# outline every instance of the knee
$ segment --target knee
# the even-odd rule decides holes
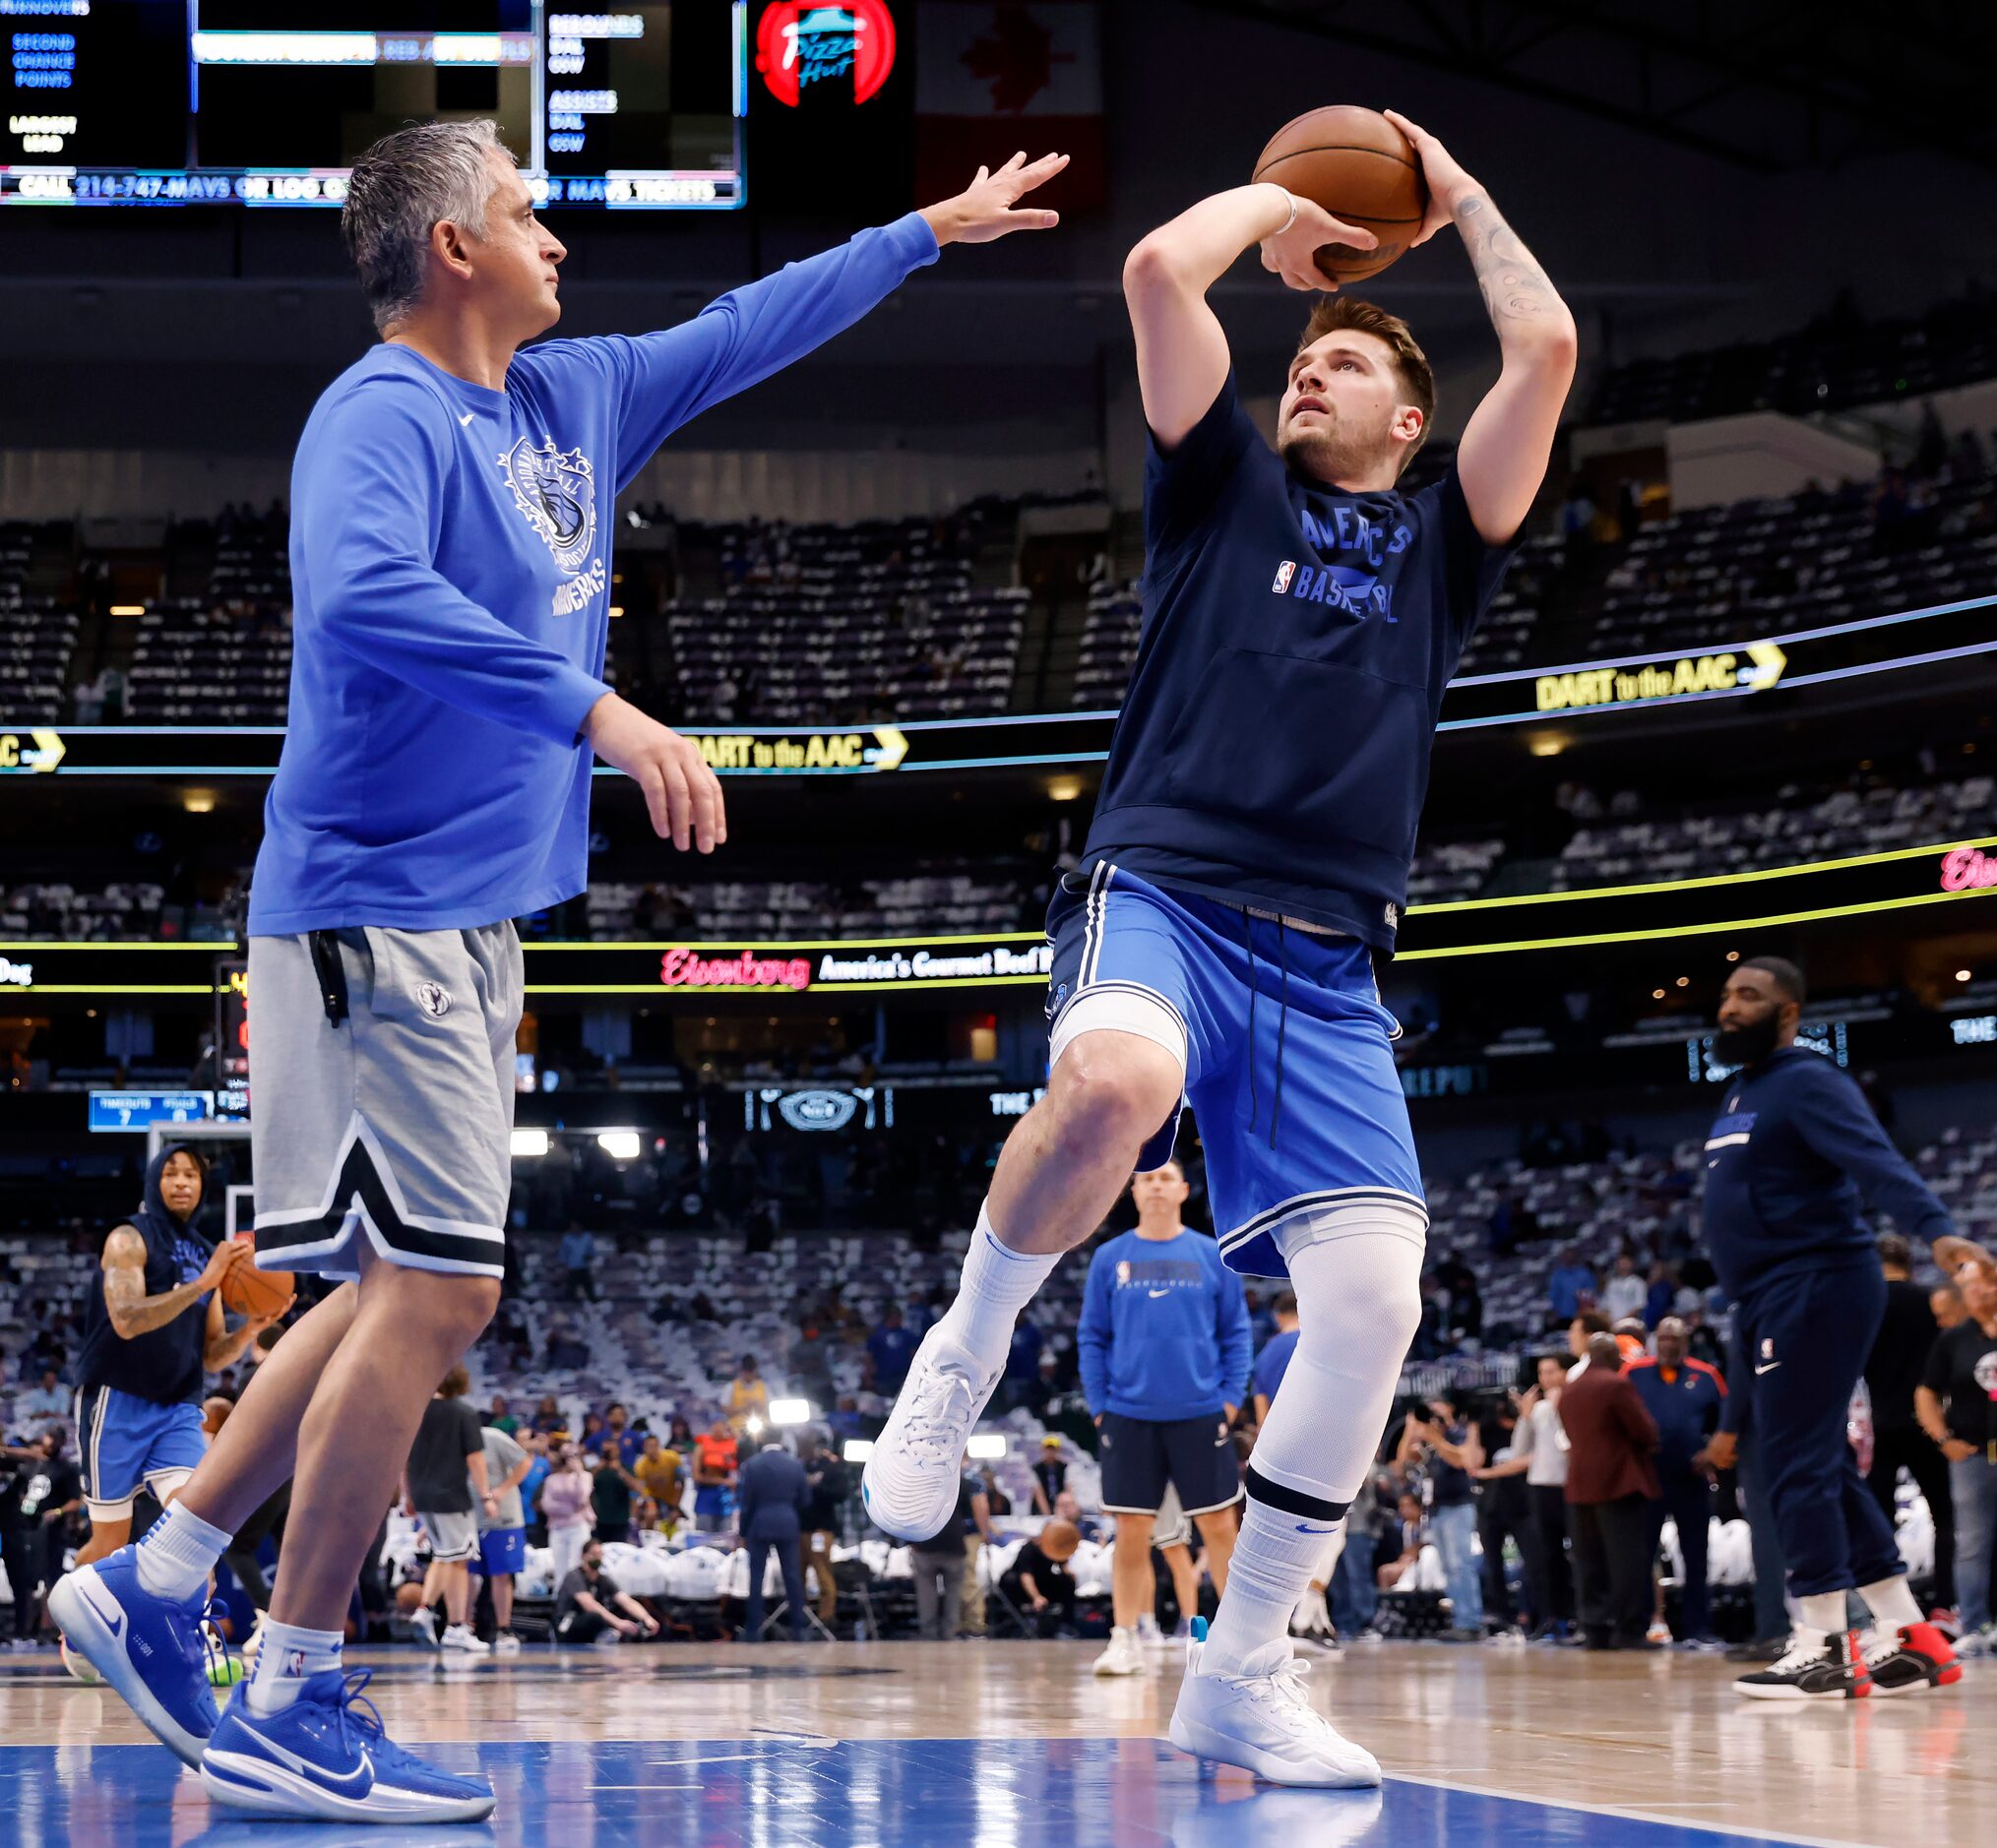
[[[1064,1053],[1052,1076],[1047,1102],[1057,1137],[1083,1154],[1094,1155],[1113,1149],[1131,1161],[1178,1105],[1184,1079],[1176,1061],[1164,1049],[1131,1035],[1085,1034]]]
[[[446,1299],[441,1319],[447,1340],[456,1342],[455,1352],[461,1353],[469,1347],[487,1327],[496,1312],[502,1293],[502,1280],[486,1277],[451,1278],[452,1287],[441,1295]]]

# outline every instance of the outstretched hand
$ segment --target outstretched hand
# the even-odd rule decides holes
[[[971,185],[961,194],[921,211],[940,246],[955,242],[985,243],[1021,229],[1040,230],[1057,226],[1059,213],[1042,208],[1018,208],[1019,200],[1062,171],[1070,159],[1065,154],[1046,154],[1029,164],[1023,151],[994,172],[981,165]]]

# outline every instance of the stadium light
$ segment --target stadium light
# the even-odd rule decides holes
[[[1002,1434],[973,1435],[967,1440],[967,1452],[971,1458],[979,1460],[994,1460],[1002,1458],[1007,1454],[1008,1441]]]
[[[628,1161],[637,1159],[641,1155],[642,1140],[637,1130],[622,1129],[601,1132],[597,1137],[597,1143],[612,1160]]]
[[[548,1133],[542,1129],[516,1129],[510,1133],[510,1154],[516,1158],[540,1158],[548,1152],[550,1141]]]
[[[764,1422],[759,1415],[751,1415],[745,1422],[745,1431],[748,1436],[754,1437],[760,1435],[764,1427]]]
[[[864,1464],[873,1454],[874,1446],[871,1441],[850,1439],[843,1444],[842,1454],[844,1462]]]
[[[801,1398],[773,1399],[769,1405],[769,1416],[771,1424],[778,1427],[793,1427],[809,1423],[813,1411],[808,1400]]]

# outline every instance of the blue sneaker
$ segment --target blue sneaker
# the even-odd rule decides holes
[[[200,1594],[178,1603],[146,1590],[137,1573],[137,1545],[128,1545],[91,1566],[82,1567],[60,1579],[49,1594],[48,1607],[73,1653],[83,1656],[126,1701],[147,1727],[186,1764],[197,1767],[219,1719],[209,1680],[211,1646],[201,1631],[209,1601]]]
[[[218,1803],[276,1817],[370,1822],[452,1822],[484,1820],[496,1804],[489,1780],[444,1773],[387,1738],[377,1708],[362,1694],[371,1672],[332,1669],[308,1677],[292,1705],[269,1717],[252,1713],[247,1704],[248,1684],[237,1687],[201,1761],[201,1782]]]

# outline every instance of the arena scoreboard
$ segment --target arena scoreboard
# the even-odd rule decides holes
[[[743,205],[749,9],[737,0],[675,0],[587,9],[544,0],[0,0],[0,26],[9,47],[6,134],[0,142],[0,205],[339,207],[354,157],[378,137],[411,120],[494,118],[542,206],[628,209],[728,209]]]

